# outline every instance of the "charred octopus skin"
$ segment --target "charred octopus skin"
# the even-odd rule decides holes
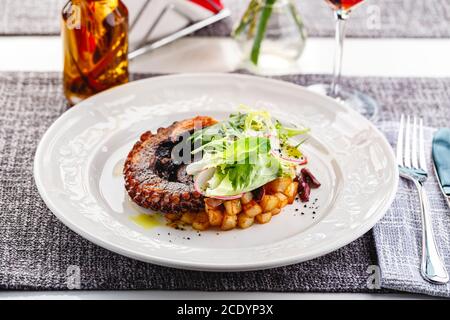
[[[187,175],[184,164],[179,164],[172,160],[172,150],[182,139],[183,134],[190,133],[196,128],[202,128],[218,123],[214,118],[203,116],[198,116],[194,118],[175,122],[167,128],[159,128],[155,134],[149,131],[142,134],[139,141],[134,145],[127,158],[124,167],[124,177],[126,190],[133,201],[142,207],[165,213],[180,213],[190,211],[200,211],[204,209],[204,200],[202,195],[195,190],[192,176]]]

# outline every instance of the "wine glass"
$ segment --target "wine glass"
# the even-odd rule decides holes
[[[342,68],[343,48],[343,44],[345,36],[345,26],[351,10],[358,4],[359,4],[365,0],[326,0],[332,7],[334,11],[336,22],[336,33],[335,38],[336,42],[334,67],[333,72],[333,79],[331,84],[316,84],[309,87],[312,90],[332,97],[348,105],[372,121],[377,119],[378,112],[378,105],[374,99],[361,92],[347,88],[342,88],[340,85],[340,81]]]

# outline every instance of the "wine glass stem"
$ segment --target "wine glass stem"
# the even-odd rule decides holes
[[[338,94],[338,87],[340,82],[342,69],[343,51],[343,47],[345,35],[345,31],[346,21],[348,17],[348,13],[340,10],[335,11],[336,26],[335,41],[335,58],[333,72],[333,78],[331,86],[331,90],[330,94],[335,98]]]

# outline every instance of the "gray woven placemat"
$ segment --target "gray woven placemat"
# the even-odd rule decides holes
[[[66,289],[67,273],[71,266],[79,266],[81,274],[81,289],[180,289],[203,290],[276,291],[315,292],[369,292],[366,284],[368,279],[367,268],[377,262],[373,236],[369,233],[345,247],[326,256],[301,264],[264,271],[236,273],[210,273],[185,271],[155,266],[129,259],[98,247],[69,230],[53,216],[39,197],[32,178],[32,162],[37,143],[47,128],[66,108],[61,89],[61,79],[58,73],[0,73],[0,105],[2,109],[0,116],[0,207],[0,289]],[[373,95],[383,106],[383,118],[392,119],[402,112],[420,112],[427,120],[427,124],[437,126],[449,123],[450,115],[447,111],[450,106],[449,92],[444,89],[450,85],[449,79],[343,78],[347,84],[361,89]],[[304,84],[330,80],[327,76],[303,75],[281,77],[286,80]]]
[[[355,9],[348,27],[348,37],[406,37],[441,38],[450,37],[450,29],[447,24],[450,19],[450,0],[434,0],[430,1],[416,0],[366,0],[359,8]],[[59,33],[59,16],[61,7],[67,0],[29,0],[25,1],[9,0],[0,0],[0,34],[19,35],[25,34],[50,35]],[[334,35],[334,28],[331,10],[327,6],[324,0],[296,0],[308,30],[310,36],[328,37]],[[197,33],[197,35],[214,36],[228,36],[233,25],[240,16],[249,0],[222,0],[226,5],[232,9],[233,13],[232,18],[220,22]]]
[[[445,127],[450,125],[450,78],[401,78],[357,77],[343,77],[341,86],[353,88],[366,93],[375,98],[381,107],[379,121],[382,122],[399,120],[402,114],[413,114],[423,118],[426,125],[432,127]],[[309,85],[315,83],[331,82],[330,77],[325,75],[290,75],[278,77],[279,78],[288,81],[294,82],[301,85]]]
[[[50,35],[59,34],[60,18],[60,13],[65,0],[28,0],[24,1],[10,0],[0,0],[0,35]]]

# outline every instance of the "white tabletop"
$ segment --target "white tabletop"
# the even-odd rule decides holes
[[[343,75],[369,76],[418,77],[450,77],[450,39],[346,39]],[[186,38],[133,61],[130,66],[131,72],[149,72],[162,73],[185,72],[228,72],[239,68],[240,58],[239,48],[231,39],[217,38]],[[342,294],[294,293],[264,293],[222,292],[215,293],[196,291],[150,291],[97,291],[93,292],[77,291],[49,292],[20,292],[6,291],[0,292],[0,299],[128,299],[290,299],[336,299],[425,298],[419,295]],[[59,37],[9,37],[0,37],[0,71],[62,71],[62,45]],[[334,40],[330,39],[310,38],[303,55],[297,65],[287,68],[279,68],[270,74],[309,73],[329,73],[332,68],[332,57]]]
[[[344,75],[369,76],[444,77],[450,76],[450,65],[448,61],[450,54],[450,39],[346,39],[343,71]],[[238,47],[233,40],[222,38],[186,38],[149,54],[138,58],[130,64],[130,71],[163,73],[182,72],[228,72],[239,68],[240,52]],[[0,71],[62,71],[62,45],[59,37],[0,37]],[[304,54],[295,66],[287,69],[279,68],[271,73],[330,73],[332,66],[333,40],[325,38],[309,38]]]

